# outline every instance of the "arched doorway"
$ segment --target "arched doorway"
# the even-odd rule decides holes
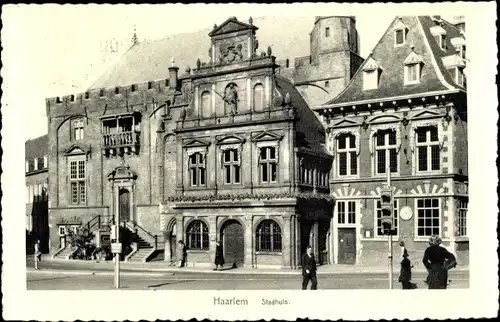
[[[175,261],[177,260],[176,255],[177,239],[176,234],[177,230],[176,229],[176,223],[174,223],[170,232],[169,242],[170,242],[170,254],[171,261]]]
[[[119,217],[121,222],[127,221],[131,220],[130,215],[130,192],[126,189],[120,189],[119,192]]]
[[[222,225],[220,235],[221,244],[223,248],[223,252],[225,261],[227,265],[231,265],[235,264],[240,267],[244,262],[244,228],[238,221],[234,220],[228,220]]]

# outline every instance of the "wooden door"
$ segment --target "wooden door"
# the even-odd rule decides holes
[[[119,217],[121,222],[130,220],[130,195],[129,191],[125,189],[121,189],[119,193]]]
[[[338,228],[338,250],[339,248],[338,257],[339,255],[338,262],[340,264],[355,264],[356,258],[356,232],[355,228]]]
[[[222,240],[223,252],[226,265],[233,265],[235,262],[239,267],[244,261],[244,230],[241,224],[235,220],[231,220],[226,223],[222,228],[221,236]]]

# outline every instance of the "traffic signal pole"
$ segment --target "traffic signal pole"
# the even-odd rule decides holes
[[[116,252],[115,255],[114,280],[115,284],[115,288],[118,289],[120,288],[120,253]],[[120,233],[119,228],[119,211],[116,211],[115,216],[115,221],[116,239],[115,243],[119,243],[120,242],[119,237]]]
[[[389,289],[393,289],[393,254],[392,235],[392,231],[391,231],[388,236],[388,249],[389,247],[388,259],[389,265],[388,263],[389,269]],[[387,175],[387,187],[390,188],[391,186],[391,181],[390,166],[387,166],[387,171],[386,169]],[[391,230],[395,228],[391,227]],[[394,216],[393,212],[391,215]],[[392,199],[391,202],[393,202]]]

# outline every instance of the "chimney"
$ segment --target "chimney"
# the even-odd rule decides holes
[[[171,60],[171,67],[169,67],[169,85],[171,90],[177,90],[178,76],[178,72],[179,68],[175,66],[175,61],[173,57]]]

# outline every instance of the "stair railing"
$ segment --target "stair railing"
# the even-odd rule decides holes
[[[150,239],[152,243],[154,240],[154,248],[157,249],[158,247],[158,235],[154,235],[149,232],[139,225],[134,221],[133,221],[124,222],[124,224],[130,229],[137,233],[137,231],[140,231]]]

